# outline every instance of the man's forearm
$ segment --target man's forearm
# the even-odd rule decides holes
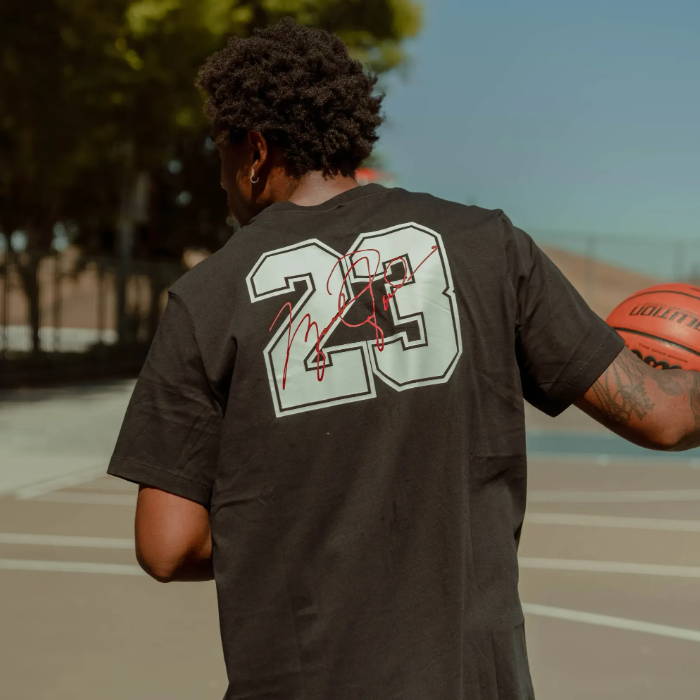
[[[575,404],[604,425],[628,440],[648,448],[662,450],[683,450],[700,446],[700,372],[677,369],[660,370],[651,367],[625,347],[606,370]]]
[[[651,405],[660,407],[662,421],[671,427],[676,436],[676,440],[666,448],[672,451],[682,451],[700,446],[700,372],[691,370],[671,369],[667,370],[655,369],[648,374],[651,381],[647,380],[647,388],[648,394],[651,398]]]
[[[684,435],[672,449],[678,451],[700,447],[700,372],[696,371],[685,371],[682,375],[686,375],[687,389],[688,410],[685,419],[686,429]]]

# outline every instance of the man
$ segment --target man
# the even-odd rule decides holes
[[[499,210],[484,210],[376,184],[358,187],[353,175],[375,142],[381,99],[373,94],[375,84],[335,36],[284,21],[247,39],[235,39],[206,63],[200,75],[221,156],[221,180],[231,211],[242,225],[224,247],[176,281],[130,403],[108,473],[140,483],[136,520],[136,553],[143,568],[160,581],[215,579],[224,653],[230,684],[225,699],[326,700],[525,700],[533,698],[518,589],[517,552],[527,497],[523,398],[553,417],[573,403],[628,439],[654,449],[682,449],[700,444],[699,373],[652,370],[623,347],[622,339],[595,314],[539,248]]]

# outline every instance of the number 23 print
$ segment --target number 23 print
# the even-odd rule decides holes
[[[301,283],[306,288],[297,303],[283,302],[268,328],[273,334],[263,351],[275,413],[279,417],[376,397],[375,376],[397,391],[448,382],[462,352],[460,326],[451,273],[440,234],[416,223],[407,223],[378,231],[360,234],[346,254],[340,254],[318,239],[309,239],[264,253],[245,278],[252,302],[292,293]],[[352,328],[368,325],[375,337],[371,340],[363,339],[338,345],[329,344],[333,331],[341,325]],[[389,311],[397,331],[387,336],[378,323],[377,310]],[[369,310],[365,320],[352,323],[346,318],[352,305],[361,300],[361,307]],[[407,324],[417,331],[409,338]],[[384,293],[376,294],[376,287],[382,288]]]

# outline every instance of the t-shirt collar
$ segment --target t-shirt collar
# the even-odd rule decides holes
[[[290,201],[281,201],[273,203],[251,218],[251,222],[262,216],[267,216],[272,213],[279,212],[308,212],[329,210],[346,204],[356,199],[381,192],[386,188],[377,183],[369,183],[365,185],[360,185],[344,191],[318,204],[312,205],[299,205]]]

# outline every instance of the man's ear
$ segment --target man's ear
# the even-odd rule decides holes
[[[270,156],[268,143],[263,134],[257,131],[248,131],[248,141],[251,157],[251,166],[257,173],[267,164]]]

